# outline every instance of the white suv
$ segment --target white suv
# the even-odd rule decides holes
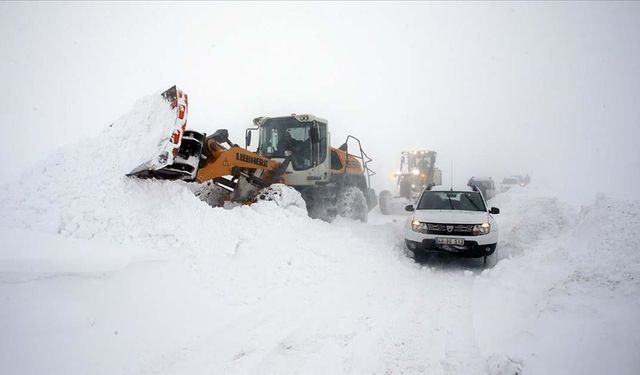
[[[405,248],[408,255],[415,258],[415,255],[430,252],[438,252],[467,257],[486,257],[495,252],[499,236],[499,228],[493,216],[501,211],[494,207],[488,209],[485,200],[476,187],[466,187],[459,189],[446,188],[442,186],[426,187],[417,200],[417,205],[407,205],[405,210],[413,212],[405,227]]]

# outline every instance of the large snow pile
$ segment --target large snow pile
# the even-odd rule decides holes
[[[161,201],[165,194],[181,194],[185,191],[184,187],[174,184],[148,184],[133,182],[124,175],[157,153],[158,142],[172,132],[175,113],[159,94],[145,98],[137,103],[129,113],[106,127],[99,136],[62,149],[25,174],[12,186],[4,187],[5,192],[2,203],[9,215],[4,215],[0,222],[5,226],[20,226],[83,238],[92,238],[96,236],[105,236],[122,241],[123,228],[133,229],[142,223],[138,219],[147,220],[135,214],[144,212],[146,208],[140,205],[153,204],[154,196]],[[167,206],[158,201],[158,210],[146,211],[160,219],[162,207]],[[131,233],[132,238],[138,233]],[[141,199],[146,194],[150,195]]]
[[[331,224],[309,218],[297,204],[283,209],[270,201],[229,209],[212,208],[194,196],[188,183],[125,178],[126,173],[152,156],[174,117],[158,94],[140,101],[130,113],[106,128],[100,136],[60,150],[13,184],[0,189],[2,249],[0,253],[0,332],[0,373],[18,374],[347,373],[512,374],[635,373],[639,367],[640,333],[635,322],[640,313],[640,258],[637,251],[640,204],[599,198],[593,206],[576,210],[533,186],[499,195],[490,203],[502,209],[498,265],[484,272],[481,261],[449,261],[425,265],[415,264],[402,255],[403,217],[372,216],[369,225],[340,218]]]
[[[637,354],[640,349],[640,328],[635,322],[640,314],[640,202],[622,202],[598,196],[594,205],[577,211],[551,197],[524,190],[498,196],[492,203],[511,208],[502,222],[502,250],[507,249],[511,257],[502,261],[493,269],[483,273],[474,286],[475,320],[480,344],[486,356],[493,358],[504,366],[504,359],[526,368],[528,372],[536,374],[600,374],[605,373],[630,374],[637,373],[640,363]]]
[[[237,207],[231,210],[210,207],[195,196],[189,184],[178,181],[141,180],[125,177],[126,173],[156,154],[158,141],[170,133],[175,114],[158,94],[139,101],[130,112],[106,128],[100,136],[63,149],[41,165],[27,173],[17,183],[4,188],[2,203],[6,213],[0,220],[2,228],[17,228],[81,239],[108,241],[131,248],[141,248],[164,252],[164,256],[178,256],[192,267],[207,270],[202,272],[209,282],[228,282],[229,278],[236,279],[233,286],[259,290],[293,279],[303,281],[317,276],[306,272],[278,273],[278,269],[299,262],[317,265],[322,257],[336,250],[326,240],[328,224],[308,218],[305,211],[295,203],[283,210],[271,202],[263,202],[250,206]],[[229,268],[249,257],[251,275],[229,273]],[[237,291],[223,297],[233,300],[243,297]],[[300,195],[278,197],[295,201]],[[347,240],[344,246],[357,246],[354,240]],[[84,246],[91,249],[96,242],[91,241]],[[247,293],[256,299],[259,292]],[[331,228],[338,234],[342,228]]]

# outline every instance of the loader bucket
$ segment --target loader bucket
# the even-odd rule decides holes
[[[174,85],[161,94],[161,95],[167,102],[172,103],[176,101],[177,101],[178,95],[178,91],[176,86]],[[172,104],[172,109],[176,106]]]
[[[159,142],[159,148],[156,154],[148,161],[140,165],[126,175],[131,177],[146,178],[194,180],[197,173],[204,139],[204,134],[186,130],[188,103],[188,96],[174,86],[161,93],[162,97],[170,104],[171,108],[176,110],[175,124],[169,134]]]

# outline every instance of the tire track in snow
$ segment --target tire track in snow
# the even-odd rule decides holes
[[[482,356],[476,341],[476,334],[473,320],[472,297],[474,278],[470,271],[464,271],[464,273],[451,275],[450,281],[445,281],[448,285],[444,288],[445,292],[442,296],[445,309],[441,310],[445,335],[444,344],[445,356],[443,366],[445,374],[483,374],[487,373],[486,361]]]
[[[387,263],[363,260],[356,268],[346,268],[332,279],[307,289],[281,290],[266,296],[258,303],[240,308],[225,321],[214,322],[203,330],[203,334],[149,365],[142,373],[200,373],[204,371],[215,373],[279,373],[284,367],[290,373],[455,374],[486,374],[486,361],[482,358],[476,345],[471,303],[473,276],[459,266],[421,267],[399,255],[400,249],[394,248],[383,251],[397,252],[398,256]],[[355,236],[365,236],[381,228],[359,226]]]
[[[400,325],[387,327],[389,337],[393,337],[383,357],[385,365],[373,373],[388,374],[486,374],[486,360],[481,354],[476,342],[471,298],[473,287],[473,276],[459,269],[453,270],[445,270],[425,267],[421,270],[427,275],[421,281],[422,295],[412,292],[406,295],[407,302],[398,313]]]
[[[310,313],[305,323],[286,337],[282,346],[292,350],[286,351],[274,351],[258,368],[269,373],[285,366],[294,373],[372,373],[376,374],[397,373],[431,373],[439,369],[443,352],[437,349],[442,345],[433,345],[433,331],[440,326],[431,319],[425,319],[422,313],[429,302],[428,291],[419,287],[397,289],[390,285],[387,278],[373,282],[364,276],[351,288],[341,290],[325,300],[316,313]],[[410,275],[395,275],[414,279],[418,274],[411,268],[396,270]]]
[[[252,373],[252,369],[270,352],[277,348],[284,338],[301,325],[306,317],[299,312],[310,310],[309,302],[286,293],[277,293],[259,303],[230,314],[228,319],[216,322],[207,328],[203,328],[203,334],[180,346],[173,351],[148,362],[139,373],[148,374],[184,374],[205,372],[225,374],[241,374]],[[295,303],[301,300],[302,304]]]

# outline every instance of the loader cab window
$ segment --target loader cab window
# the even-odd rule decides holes
[[[430,158],[425,155],[419,155],[417,158],[417,168],[422,171],[426,171],[430,169],[432,166],[432,162],[431,158]]]
[[[291,117],[286,117],[282,118],[275,118],[267,120],[260,128],[260,140],[258,148],[258,153],[269,158],[286,158],[285,150],[291,151],[291,163],[294,170],[304,170],[313,167],[314,159],[318,159],[321,164],[326,157],[326,124],[321,123],[317,123],[320,137],[319,141],[319,150],[317,144],[314,149],[311,139],[311,128],[314,124],[310,122],[302,123]],[[314,153],[318,155],[314,158]]]

